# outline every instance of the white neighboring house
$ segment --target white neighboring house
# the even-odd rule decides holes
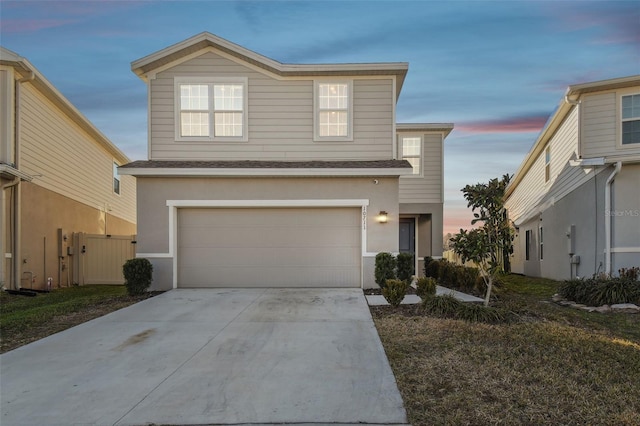
[[[506,191],[506,208],[516,230],[512,263],[512,272],[561,280],[603,273],[617,275],[619,269],[640,266],[640,75],[569,86],[564,97],[556,111],[550,118],[516,173]]]

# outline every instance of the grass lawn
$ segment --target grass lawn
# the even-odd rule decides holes
[[[492,305],[508,308],[517,314],[518,321],[506,324],[492,325],[429,317],[422,314],[414,307],[402,307],[397,310],[387,307],[372,308],[374,319],[404,400],[410,422],[413,426],[448,424],[462,425],[509,424],[533,425],[584,424],[640,425],[640,314],[598,314],[562,307],[548,301],[560,284],[554,281],[510,275],[506,277]]]
[[[116,310],[150,297],[152,294],[137,296],[128,296],[125,286],[99,285],[58,289],[48,293],[42,293],[34,297],[11,295],[3,291],[0,292],[0,354],[5,352]]]

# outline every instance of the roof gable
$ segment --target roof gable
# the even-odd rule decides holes
[[[213,50],[217,51],[258,68],[281,78],[294,77],[336,76],[381,75],[396,76],[397,80],[396,89],[396,97],[400,93],[408,68],[408,63],[404,62],[384,63],[304,64],[285,64],[262,55],[207,32],[203,32],[188,39],[151,54],[133,62],[130,67],[141,79],[145,80],[159,69],[172,65],[176,65],[198,55],[202,51]]]

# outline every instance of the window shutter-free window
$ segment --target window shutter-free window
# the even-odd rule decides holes
[[[421,168],[422,160],[422,142],[421,137],[403,137],[401,141],[401,155],[402,159],[408,161],[412,165],[413,169],[413,175],[421,175],[422,171],[422,166]]]
[[[319,140],[350,140],[352,135],[352,103],[351,82],[316,82],[315,89],[315,137]]]
[[[177,110],[176,119],[176,139],[181,140],[199,141],[216,140],[228,141],[246,140],[247,114],[246,108],[247,102],[247,78],[185,77],[176,77],[176,106]]]
[[[636,95],[622,96],[622,136],[621,140],[623,145],[634,144],[640,143],[640,94],[634,94]]]

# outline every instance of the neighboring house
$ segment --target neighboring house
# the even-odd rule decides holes
[[[442,163],[443,141],[453,128],[452,124],[395,124],[395,107],[409,65],[404,63],[294,65],[277,62],[208,33],[203,33],[131,63],[132,69],[149,87],[149,161],[137,161],[122,167],[120,173],[137,176],[138,200],[138,257],[150,258],[154,266],[154,288],[191,287],[374,287],[374,256],[379,252],[415,251],[419,257],[442,255]]]
[[[44,288],[50,276],[54,286],[76,283],[83,283],[80,276],[75,276],[70,272],[85,250],[72,244],[76,233],[101,234],[135,234],[135,178],[118,176],[117,166],[131,161],[95,127],[26,59],[4,48],[0,48],[0,183],[2,187],[2,204],[0,208],[0,239],[2,258],[0,265],[0,280],[8,288]]]
[[[512,263],[512,272],[561,280],[603,273],[617,275],[619,269],[640,266],[640,75],[569,86],[558,108],[547,123],[506,190],[506,207],[516,230]]]

